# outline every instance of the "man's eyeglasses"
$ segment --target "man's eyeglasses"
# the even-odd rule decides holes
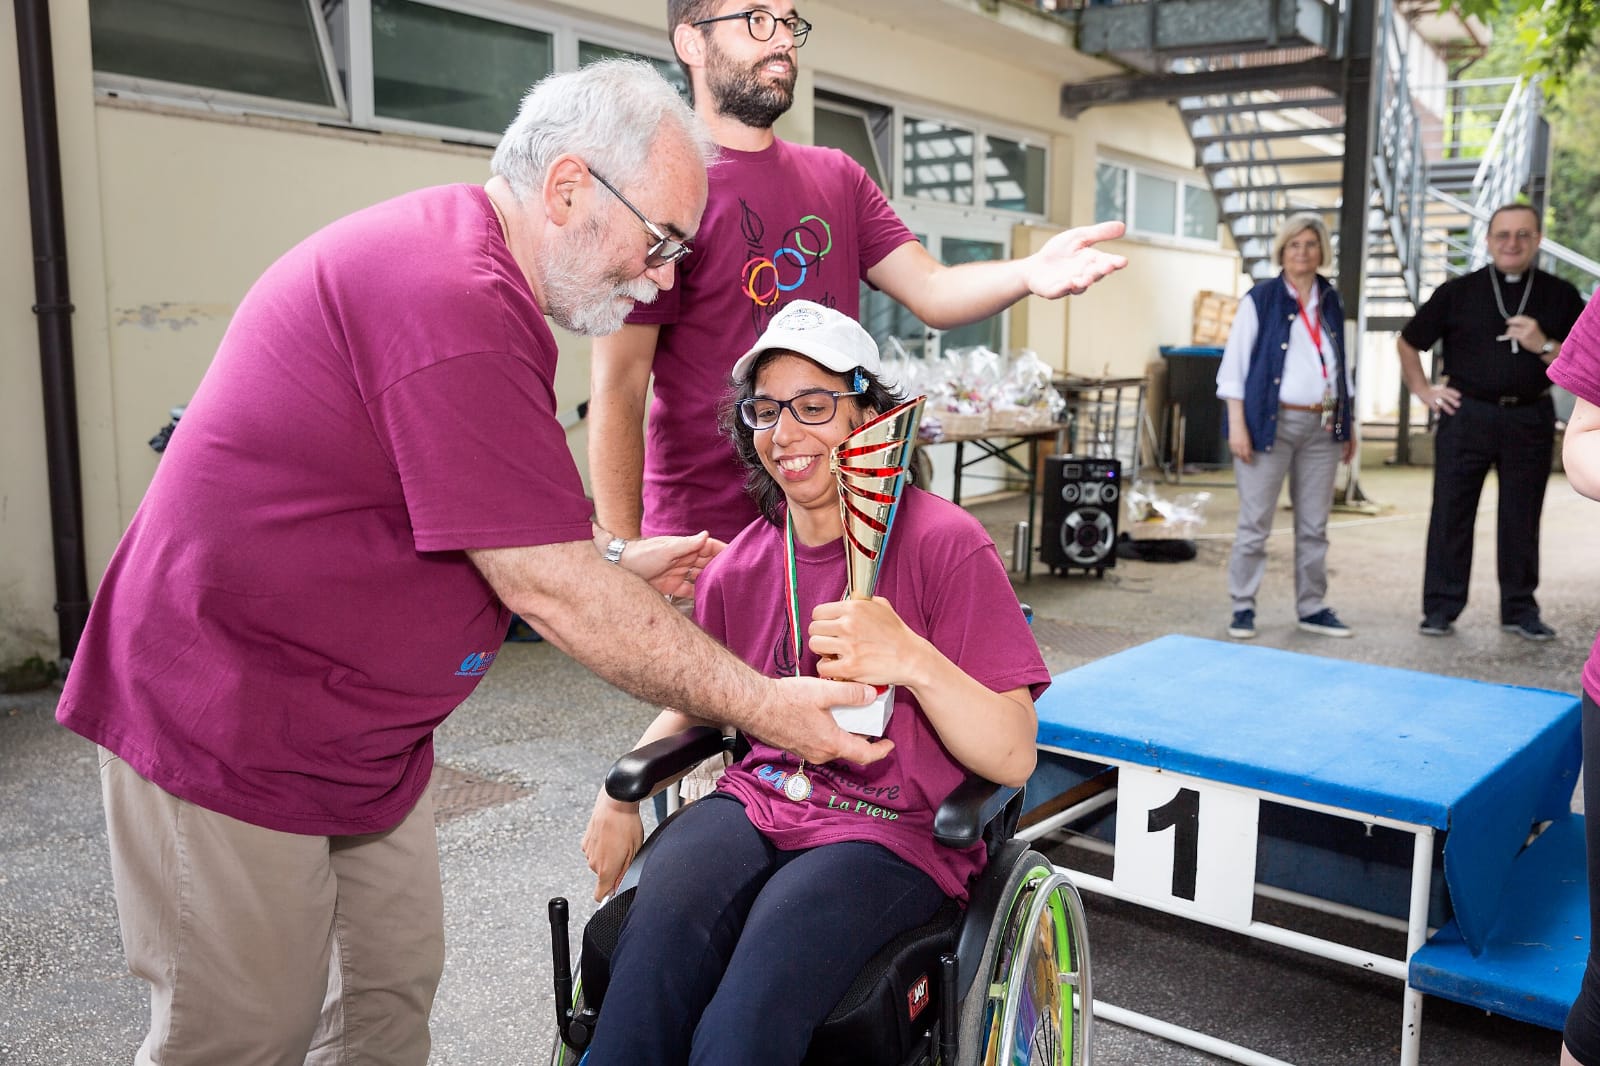
[[[1492,243],[1507,243],[1514,240],[1520,243],[1525,243],[1534,239],[1539,234],[1532,230],[1518,230],[1514,231],[1500,231],[1489,234]]]
[[[796,14],[780,18],[765,10],[749,10],[712,17],[692,22],[693,27],[712,23],[740,19],[745,20],[750,37],[758,41],[765,42],[773,39],[778,24],[782,23],[791,33],[796,48],[802,47],[812,26],[810,22]]]
[[[655,242],[647,251],[645,261],[647,267],[656,268],[680,261],[693,250],[686,241],[674,238],[663,231],[626,198],[619,190],[590,167],[591,176],[614,195],[639,219]]]
[[[816,390],[801,393],[787,401],[763,397],[753,397],[740,400],[738,410],[742,422],[755,431],[765,431],[775,428],[783,410],[788,409],[796,421],[804,425],[823,425],[834,419],[839,398],[861,396],[861,391],[839,392]]]

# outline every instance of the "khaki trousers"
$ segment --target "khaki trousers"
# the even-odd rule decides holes
[[[117,905],[129,970],[151,986],[151,1027],[134,1061],[140,1066],[401,1066],[426,1064],[430,1048],[428,1018],[443,964],[443,908],[431,788],[399,826],[386,832],[336,838],[275,832],[227,817],[173,796],[138,775],[119,758],[102,748],[100,761]]]

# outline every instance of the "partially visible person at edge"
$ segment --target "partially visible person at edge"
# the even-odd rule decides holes
[[[1402,331],[1398,344],[1403,379],[1411,394],[1436,414],[1433,494],[1426,546],[1420,633],[1447,637],[1467,603],[1476,516],[1485,478],[1491,467],[1498,474],[1497,571],[1500,594],[1499,618],[1504,631],[1532,641],[1552,641],[1557,633],[1542,620],[1535,594],[1539,579],[1539,537],[1543,500],[1553,458],[1555,413],[1546,373],[1585,304],[1573,285],[1534,266],[1542,236],[1539,213],[1524,203],[1497,208],[1486,227],[1490,265],[1442,283]],[[1442,341],[1442,375],[1435,385],[1423,369],[1420,353]]]
[[[1564,472],[1571,486],[1589,499],[1600,500],[1600,311],[1592,301],[1585,309],[1562,346],[1561,353],[1548,369],[1548,379],[1577,397],[1566,427],[1562,452]],[[1591,929],[1600,930],[1600,703],[1600,637],[1596,639],[1582,673],[1583,801],[1588,816],[1585,823]],[[1600,954],[1596,953],[1591,945],[1578,996],[1567,1017],[1563,1033],[1562,1066],[1600,1066]]]
[[[1032,292],[1051,299],[1078,292],[1125,264],[1123,257],[1099,251],[1094,244],[1123,235],[1120,221],[1064,231],[1027,259],[945,266],[934,260],[890,207],[877,185],[853,159],[836,149],[791,144],[774,137],[772,125],[793,103],[799,51],[813,29],[788,0],[754,6],[746,0],[669,0],[666,11],[673,48],[692,86],[694,105],[721,147],[694,256],[680,271],[678,287],[647,308],[638,308],[622,331],[593,343],[588,462],[599,521],[624,535],[693,533],[703,529],[726,541],[759,516],[743,490],[743,471],[716,422],[731,366],[788,300],[805,298],[858,318],[861,280],[891,295],[932,328],[948,329],[994,315]],[[652,372],[655,386],[646,435],[644,424]]]
[[[542,81],[530,92],[492,159],[489,183],[424,189],[360,211],[312,235],[271,266],[246,295],[102,581],[58,709],[61,723],[97,743],[117,905],[129,967],[150,986],[151,1024],[136,1061],[166,1065],[373,1062],[422,1066],[429,1057],[428,1019],[444,957],[442,898],[431,791],[433,729],[470,694],[495,657],[513,610],[579,661],[635,696],[736,724],[815,761],[876,762],[890,748],[841,732],[826,708],[866,698],[870,688],[823,679],[765,679],[701,633],[661,596],[686,591],[714,548],[704,537],[626,543],[594,525],[554,407],[555,340],[544,318],[585,335],[617,329],[631,304],[669,286],[700,220],[711,144],[699,122],[655,70],[638,62],[610,62]]]
[[[994,545],[976,519],[949,502],[907,485],[882,556],[875,599],[839,601],[848,559],[838,485],[827,458],[849,433],[904,399],[880,381],[879,349],[853,319],[807,300],[789,303],[732,371],[739,390],[725,414],[762,514],[709,565],[693,606],[696,620],[754,667],[772,677],[816,673],[894,686],[894,707],[885,732],[895,753],[870,767],[812,763],[754,736],[749,755],[726,771],[713,794],[689,804],[656,838],[613,954],[606,1002],[585,1060],[593,1066],[801,1062],[815,1027],[828,1016],[867,960],[893,937],[927,922],[948,897],[965,901],[970,881],[988,861],[984,845],[945,849],[932,837],[935,810],[969,773],[1016,786],[1035,766],[1036,699],[1050,679]],[[611,890],[641,843],[638,805],[619,803],[601,792],[583,842],[601,896]],[[694,717],[669,709],[640,738],[643,744],[693,724]],[[794,962],[804,979],[787,980],[773,953]]]
[[[1234,639],[1255,638],[1257,596],[1266,568],[1266,549],[1281,488],[1287,475],[1293,508],[1296,612],[1299,629],[1326,636],[1349,637],[1353,631],[1326,605],[1328,530],[1337,466],[1352,459],[1356,446],[1353,373],[1344,348],[1344,310],[1336,289],[1317,271],[1331,261],[1331,244],[1325,222],[1314,213],[1298,213],[1287,218],[1276,234],[1272,253],[1281,273],[1252,287],[1235,314],[1217,378],[1217,392],[1227,409],[1227,435],[1239,496],[1238,523],[1226,577],[1232,612],[1227,632]]]

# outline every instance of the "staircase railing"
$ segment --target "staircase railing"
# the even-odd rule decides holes
[[[1409,82],[1406,50],[1396,29],[1392,0],[1382,0],[1378,20],[1380,38],[1375,52],[1383,61],[1374,79],[1378,116],[1372,171],[1377,200],[1400,266],[1400,273],[1407,295],[1415,305],[1419,302],[1426,181],[1426,166],[1420,120],[1415,109]]]
[[[1487,226],[1489,214],[1496,208],[1514,200],[1533,171],[1533,155],[1537,141],[1543,98],[1538,78],[1519,81],[1507,101],[1494,128],[1473,183],[1473,223],[1471,229],[1472,269],[1487,263]]]

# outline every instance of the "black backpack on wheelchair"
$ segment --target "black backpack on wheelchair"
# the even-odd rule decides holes
[[[945,846],[964,848],[981,839],[988,845],[989,863],[972,883],[966,909],[949,900],[929,922],[892,940],[867,963],[831,1014],[813,1034],[804,1066],[974,1066],[998,1063],[1083,1064],[1090,1062],[1092,1002],[1084,911],[1077,890],[1061,872],[1014,834],[1022,806],[1022,792],[970,776],[941,806],[935,817],[935,837]],[[647,839],[615,893],[586,924],[577,975],[572,974],[566,899],[550,900],[557,1033],[551,1066],[579,1066],[608,987],[610,958],[651,848]],[[661,783],[739,742],[710,727],[698,727],[639,748],[618,760],[606,778],[606,791],[616,799],[637,803]]]

